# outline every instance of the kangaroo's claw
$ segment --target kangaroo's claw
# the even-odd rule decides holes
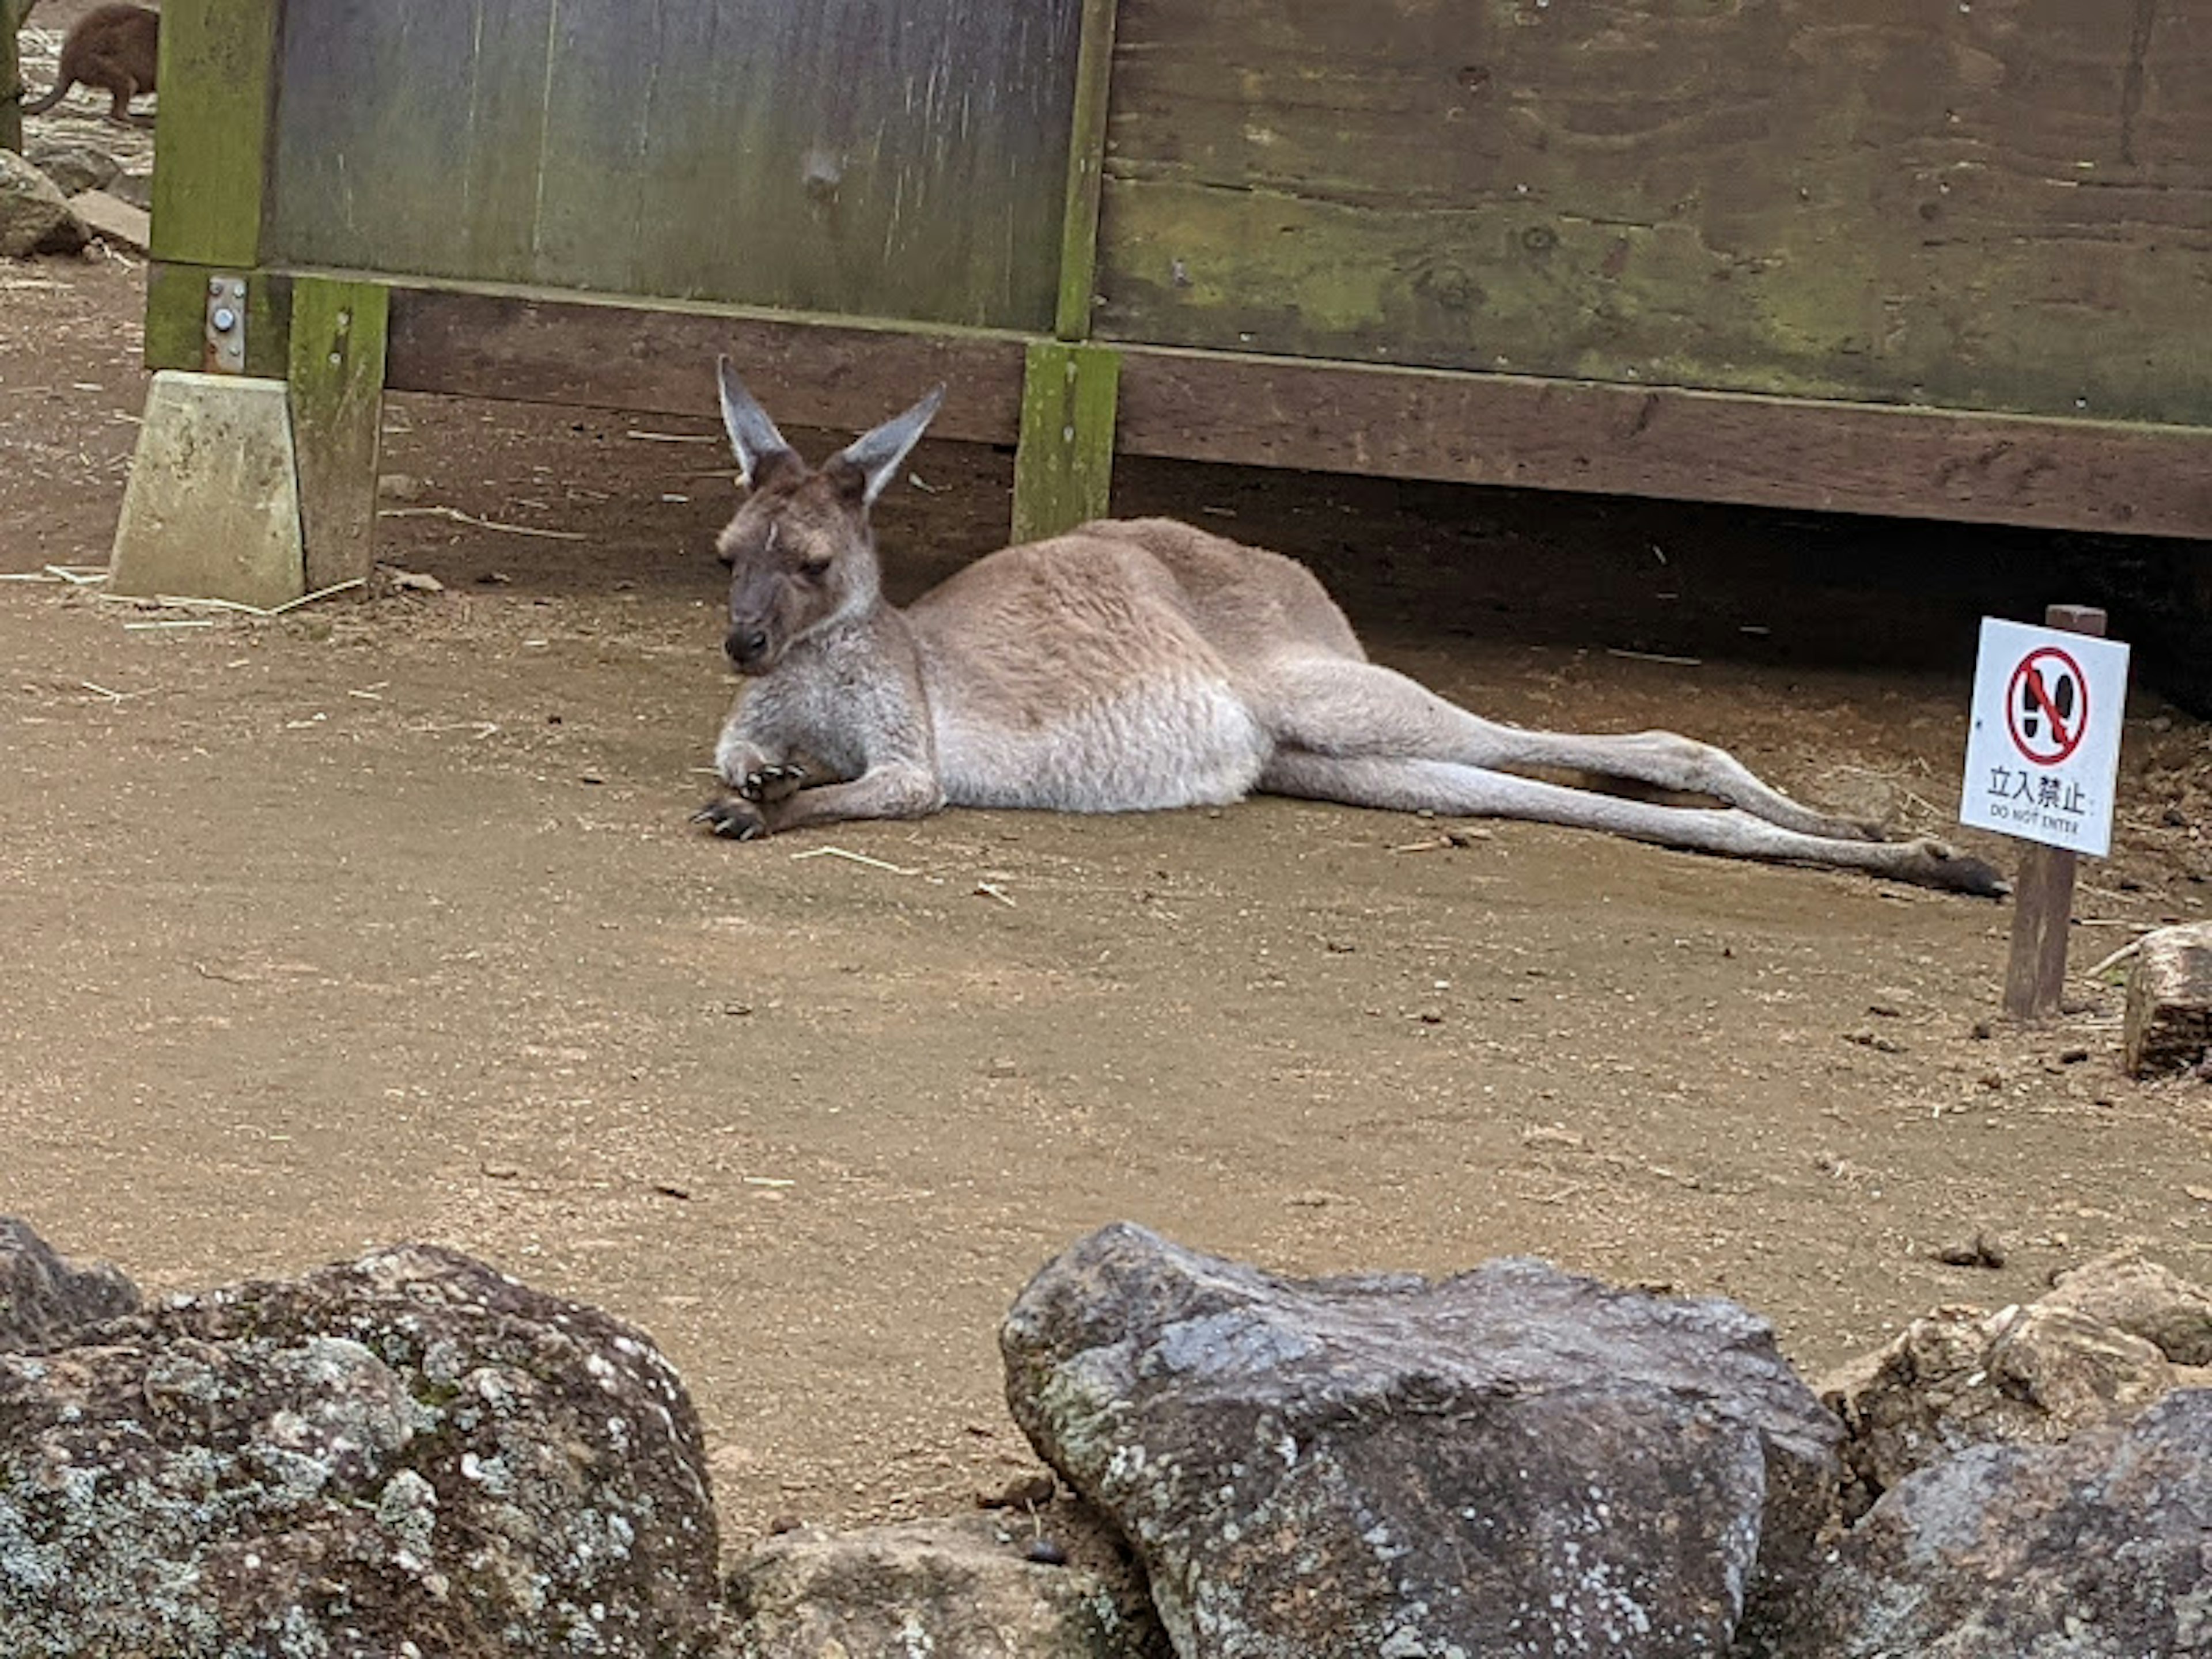
[[[704,805],[691,816],[690,822],[706,824],[715,836],[744,842],[758,838],[768,833],[765,823],[750,804],[738,799],[718,799]]]
[[[770,804],[787,798],[802,787],[806,774],[803,768],[791,763],[763,766],[746,774],[737,786],[737,793],[744,799],[759,804]]]

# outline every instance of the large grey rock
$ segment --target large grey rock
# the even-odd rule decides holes
[[[78,138],[41,136],[27,139],[22,153],[25,159],[47,176],[65,199],[86,191],[105,190],[121,174],[121,164],[106,150]]]
[[[25,1221],[0,1215],[0,1352],[36,1352],[71,1341],[84,1328],[138,1310],[142,1302],[136,1286],[116,1268],[103,1263],[72,1263],[58,1255]]]
[[[71,253],[82,249],[88,240],[85,228],[70,210],[62,193],[43,173],[13,151],[0,149],[0,258],[21,258],[40,252]]]
[[[96,1328],[94,1342],[34,1356],[0,1355],[0,1652],[13,1659],[94,1659],[97,1656],[314,1656],[316,1659],[394,1659],[394,1656],[695,1656],[708,1651],[716,1619],[716,1535],[697,1424],[680,1380],[645,1338],[601,1313],[532,1291],[456,1253],[410,1246],[284,1283],[245,1284]]]
[[[2142,938],[2129,978],[2124,1021],[2124,1063],[2130,1073],[2141,1077],[2198,1065],[2212,1056],[2212,920],[2160,929]]]
[[[138,596],[181,595],[270,608],[301,596],[305,590],[305,557],[297,457],[285,384],[276,380],[165,370],[155,374],[150,386],[113,548],[109,591]]]
[[[1122,1527],[1146,1567],[1163,1620],[1182,1659],[1449,1659],[1449,1656],[1656,1656],[1724,1652],[1742,1622],[1755,1633],[1784,1615],[1833,1504],[1838,1426],[1778,1357],[1769,1327],[1732,1304],[1621,1292],[1529,1261],[1505,1261],[1443,1282],[1400,1276],[1293,1282],[1177,1248],[1134,1226],[1114,1225],[1083,1241],[1039,1273],[1011,1310],[1000,1334],[1012,1413],[1042,1455]]]
[[[1845,1542],[1813,1607],[1781,1647],[1791,1659],[2167,1659],[2212,1650],[2212,1392],[2192,1389],[2170,1394],[2127,1426],[2087,1430],[2061,1447],[1977,1447],[1913,1475],[1884,1498]]]
[[[860,1659],[863,1656],[944,1656],[945,1659],[1168,1659],[1168,1646],[1139,1572],[1104,1522],[1062,1503],[1041,1513],[1042,1534],[1067,1559],[1059,1565],[1027,1559],[1040,1534],[1027,1516],[919,1522],[841,1534],[805,1527],[772,1539],[732,1572],[727,1588],[737,1659]]]

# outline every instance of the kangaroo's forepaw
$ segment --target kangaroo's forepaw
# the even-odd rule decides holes
[[[779,764],[763,767],[745,774],[736,786],[738,794],[745,800],[762,805],[769,805],[788,799],[803,787],[806,775],[804,768],[792,764]]]
[[[767,825],[752,804],[739,799],[719,798],[706,804],[692,815],[691,822],[706,824],[716,836],[747,842],[767,835]]]

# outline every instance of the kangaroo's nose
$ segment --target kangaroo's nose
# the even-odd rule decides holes
[[[732,629],[725,639],[725,651],[732,662],[741,665],[759,657],[766,649],[769,642],[766,632],[762,629]]]

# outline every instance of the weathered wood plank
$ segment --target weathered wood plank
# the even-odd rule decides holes
[[[1123,349],[1118,445],[1123,453],[1406,477],[2174,537],[2212,537],[2212,435],[2196,428],[1996,416],[1317,362],[1132,346]]]
[[[301,277],[293,285],[288,380],[300,489],[307,592],[369,575],[374,567],[374,540],[389,290],[378,284]]]
[[[1120,23],[1103,233],[1099,334],[1107,337],[1622,381],[2212,425],[2212,378],[2202,373],[2212,262],[2212,11],[2141,0],[1987,0],[1927,8],[1814,0],[1711,5],[1407,0],[1125,0]]]
[[[13,0],[0,0],[0,149],[20,152],[22,146],[21,106],[25,97],[21,76],[17,32],[21,21]]]
[[[1120,356],[1113,349],[1040,340],[1029,347],[1015,479],[1012,539],[1019,544],[1055,534],[1109,512]]]
[[[788,426],[863,429],[912,403],[934,383],[946,384],[947,399],[930,428],[935,436],[1008,443],[1018,434],[1025,343],[1022,337],[977,331],[931,331],[778,314],[686,308],[644,308],[550,297],[401,287],[393,292],[386,383],[391,389],[709,416],[718,410],[713,365],[718,352],[730,355],[757,395]]]
[[[1110,105],[1114,39],[1120,0],[1084,0],[1073,114],[1055,325],[1059,338],[1072,342],[1087,338],[1091,331],[1107,121]]]
[[[1056,291],[1080,0],[646,0],[583,6],[540,0],[457,0],[453,5],[393,7],[369,0],[289,0],[270,246],[281,262],[987,325],[1049,327]]]
[[[161,11],[156,139],[158,161],[153,184],[151,253],[157,258],[244,270],[259,264],[264,181],[280,0],[167,0]]]
[[[2019,1020],[2045,1019],[2062,1010],[2078,858],[2071,850],[2031,842],[2023,843],[2014,884],[2014,903],[2002,1005],[2006,1016]],[[2067,605],[2048,606],[2043,623],[2049,628],[2102,637],[2109,618],[2101,609]]]
[[[1947,412],[1312,362],[1147,347],[1122,347],[1115,447],[1121,453],[1415,478],[2177,537],[2212,537],[2212,440],[2202,429]],[[1006,443],[1019,432],[1025,341],[1020,335],[927,331],[710,308],[643,308],[514,294],[403,288],[394,294],[388,384],[392,388],[703,416],[713,413],[712,358],[726,349],[764,400],[793,425],[861,428],[943,380],[949,398],[932,431],[943,437]]]

